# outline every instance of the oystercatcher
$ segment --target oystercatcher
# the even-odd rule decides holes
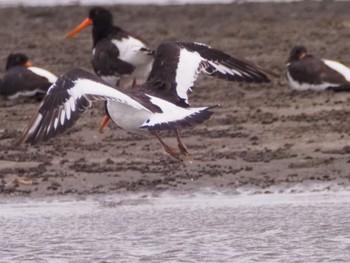
[[[13,53],[8,56],[6,66],[6,71],[2,79],[0,79],[0,94],[8,99],[15,99],[20,96],[34,97],[41,101],[49,87],[56,81],[57,77],[50,72],[44,69],[36,67],[33,67],[31,63],[26,55],[21,53]]]
[[[314,90],[319,91],[323,90],[346,91],[350,91],[350,68],[336,61],[328,60],[319,58],[308,53],[305,46],[298,45],[293,48],[290,54],[287,64],[287,79],[291,88],[297,90]]]
[[[91,62],[95,73],[103,79],[111,84],[122,88],[145,83],[152,66],[154,51],[149,49],[146,43],[140,38],[118,27],[113,25],[113,18],[111,13],[103,7],[95,7],[90,9],[88,18],[87,18],[67,35],[66,38],[71,38],[86,27],[92,24],[93,49]]]
[[[207,75],[230,81],[241,81],[258,83],[271,82],[265,73],[259,68],[246,61],[242,61],[234,58],[220,50],[215,49],[202,43],[184,42],[164,42],[157,48],[153,65],[152,70],[147,81],[142,87],[145,93],[161,97],[174,104],[181,107],[190,107],[188,99],[188,93],[191,92],[195,81],[201,72]],[[118,122],[113,118],[114,114],[110,113],[109,107],[107,101],[106,108],[106,115],[103,120],[99,131],[101,131],[111,117],[116,124]],[[189,155],[186,147],[180,139],[178,130],[174,128],[180,151],[184,156]]]
[[[190,107],[188,100],[188,93],[200,72],[216,77],[233,81],[244,81],[260,83],[269,81],[268,77],[262,72],[251,65],[231,57],[223,52],[199,43],[165,42],[158,47],[153,68],[146,83],[133,89],[129,89],[124,92],[118,91],[114,86],[91,74],[80,69],[73,69],[61,76],[49,90],[38,110],[29,123],[19,140],[19,144],[24,142],[35,144],[41,141],[45,141],[57,135],[73,125],[86,108],[90,107],[92,102],[96,100],[106,100],[106,113],[119,127],[133,132],[148,131],[155,135],[166,151],[175,158],[182,160],[189,155],[186,146],[181,142],[177,129],[194,126],[208,119],[214,113],[210,110],[218,105],[211,107]],[[160,130],[174,130],[177,137],[179,152],[163,142],[159,135]]]

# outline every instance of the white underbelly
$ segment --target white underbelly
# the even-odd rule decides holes
[[[310,90],[319,91],[325,90],[330,87],[335,87],[340,86],[337,84],[333,84],[324,82],[324,83],[319,84],[303,83],[299,83],[299,82],[294,80],[290,75],[288,71],[287,73],[287,79],[290,87],[295,90],[302,91]]]
[[[150,117],[151,113],[147,111],[143,110],[139,110],[126,104],[117,102],[118,101],[114,101],[108,100],[107,105],[108,111],[112,120],[121,128],[131,132],[143,132],[146,130],[140,128],[145,121]]]

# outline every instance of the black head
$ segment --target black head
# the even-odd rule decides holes
[[[7,61],[5,69],[7,70],[12,67],[19,66],[23,66],[27,63],[29,59],[28,58],[25,54],[21,53],[12,53],[7,57]]]
[[[289,62],[301,60],[307,53],[307,50],[305,46],[301,45],[296,45],[298,46],[294,46],[290,53],[288,61]]]
[[[94,7],[90,9],[89,14],[89,18],[93,21],[93,25],[95,26],[99,26],[112,25],[113,21],[113,17],[111,13],[106,9],[102,7]]]

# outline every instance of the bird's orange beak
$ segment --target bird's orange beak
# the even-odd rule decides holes
[[[33,63],[32,62],[28,60],[24,65],[26,67],[32,67],[33,65]]]
[[[108,122],[110,118],[111,117],[109,117],[106,115],[105,115],[102,122],[100,127],[99,132],[102,132],[103,128],[105,127]]]
[[[92,24],[93,22],[90,18],[86,18],[84,21],[75,28],[69,33],[64,37],[67,38],[71,38],[75,35],[79,33],[81,31],[86,27]]]

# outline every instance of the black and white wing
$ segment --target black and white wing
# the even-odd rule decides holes
[[[50,87],[46,95],[42,101],[37,111],[29,122],[17,144],[25,143],[35,144],[42,141],[46,141],[51,138],[56,136],[71,127],[79,119],[81,115],[87,108],[91,107],[93,101],[100,100],[114,100],[131,106],[137,109],[148,110],[141,104],[127,95],[117,90],[107,83],[93,74],[81,69],[72,69],[67,72],[58,78],[56,82]]]
[[[200,72],[204,73],[211,76],[232,81],[243,81],[259,83],[270,81],[264,72],[263,72],[256,67],[246,62],[234,58],[220,50],[214,49],[204,44],[198,43],[172,42],[165,42],[158,46],[156,52],[152,70],[146,84],[144,85],[145,91],[182,106],[188,106],[188,93],[191,89]]]

